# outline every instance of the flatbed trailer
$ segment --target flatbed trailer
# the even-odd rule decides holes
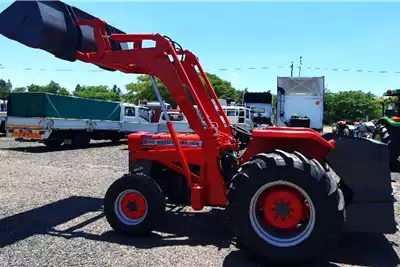
[[[34,142],[40,142],[51,148],[59,148],[62,144],[71,146],[75,148],[84,148],[88,146],[91,140],[110,140],[115,144],[128,135],[128,134],[143,131],[154,133],[164,132],[168,131],[161,117],[154,123],[150,123],[150,110],[146,107],[125,103],[87,99],[55,95],[47,93],[10,93],[7,123],[6,126],[6,133],[8,137],[14,137],[17,141]],[[186,131],[185,127],[179,127],[178,124],[177,131],[182,132]]]

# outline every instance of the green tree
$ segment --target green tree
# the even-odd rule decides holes
[[[67,89],[61,86],[57,83],[53,81],[51,81],[48,85],[42,86],[41,89],[42,92],[46,92],[56,94],[67,96],[70,95],[70,94]]]
[[[153,101],[157,100],[151,81],[150,76],[146,75],[141,75],[137,78],[137,82],[131,83],[126,85],[127,93],[125,97],[126,101],[133,102],[131,103],[136,103],[140,100]],[[161,81],[159,78],[155,78],[157,86],[163,99],[168,103],[174,106],[176,104],[165,85]]]
[[[82,88],[80,84],[78,84],[75,89],[74,91],[76,92],[81,91],[82,91]]]
[[[2,79],[0,79],[0,100],[7,100],[10,93],[12,89],[12,85],[9,79],[6,83],[6,81]]]
[[[124,98],[127,101],[131,102],[136,103],[140,100],[154,101],[157,100],[154,91],[151,81],[150,77],[147,75],[142,75],[138,77],[137,82],[131,83],[126,85],[127,93]],[[231,83],[218,77],[218,76],[214,74],[206,73],[208,78],[214,89],[218,98],[231,98],[237,101],[241,101],[241,97],[244,91],[239,91],[232,87]],[[156,77],[156,83],[161,95],[165,101],[171,104],[172,106],[176,106],[175,100],[173,99],[165,85]]]
[[[43,92],[55,94],[63,95],[67,96],[70,95],[69,91],[65,88],[61,86],[57,83],[53,81],[52,81],[48,84],[43,86],[39,85],[32,84],[26,87],[26,91],[29,92]],[[22,90],[22,87],[21,89],[18,90]]]
[[[117,85],[113,85],[112,89],[111,90],[112,92],[119,96],[123,95],[122,94],[122,91],[121,90]]]
[[[27,91],[27,88],[25,87],[17,87],[13,89],[12,92],[21,93],[23,93]]]
[[[379,110],[380,108],[376,96],[369,92],[366,93],[359,90],[357,91],[343,91],[336,93],[332,93],[328,91],[325,96],[325,121],[331,123],[338,120],[344,120],[357,121],[364,120],[367,114],[370,118],[375,118],[379,116]]]
[[[29,85],[26,88],[27,92],[41,92],[42,90],[41,86],[33,84]]]
[[[121,99],[122,98],[111,90],[108,89],[108,86],[80,86],[80,89],[74,91],[73,94],[75,96],[85,98],[102,100],[115,101],[120,101]]]

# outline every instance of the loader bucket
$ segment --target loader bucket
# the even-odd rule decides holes
[[[387,145],[373,139],[345,137],[336,138],[336,148],[331,151],[326,159],[331,168],[344,183],[346,188],[342,190],[346,198],[346,226],[348,231],[355,232],[392,233],[397,231],[393,205],[394,199],[391,180],[391,173],[389,165],[389,151]],[[330,140],[334,135],[328,134],[322,137]]]
[[[89,26],[75,26],[76,20],[91,20],[97,18],[79,9],[59,1],[16,1],[0,13],[0,33],[6,37],[30,47],[47,51],[58,58],[72,62],[76,60],[76,51],[85,52],[95,52],[97,48],[94,36],[93,29]],[[113,50],[123,50],[128,49],[127,43],[122,45],[112,41],[111,42]],[[125,33],[107,24],[107,34],[116,33]]]

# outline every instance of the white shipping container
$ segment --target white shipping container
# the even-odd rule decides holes
[[[292,115],[297,115],[302,117],[307,116],[310,120],[310,127],[314,129],[321,130],[323,129],[324,97],[324,90],[325,86],[324,81],[324,76],[320,77],[277,77],[277,86],[278,90],[277,95],[277,125],[281,127],[285,127],[285,122],[289,122]]]

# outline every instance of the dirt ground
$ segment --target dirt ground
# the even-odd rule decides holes
[[[110,184],[127,172],[127,144],[112,146],[108,143],[94,143],[86,150],[47,151],[43,145],[19,143],[4,137],[0,139],[0,249],[0,266],[14,267],[53,266],[141,266],[145,267],[176,266],[212,267],[217,266],[232,267],[261,266],[259,262],[234,246],[232,240],[232,234],[227,225],[225,213],[217,209],[207,212],[193,212],[188,209],[171,208],[165,220],[160,223],[160,227],[151,237],[136,239],[118,236],[110,227],[102,214],[102,199]],[[390,235],[373,235],[357,234],[347,235],[335,251],[330,251],[324,261],[317,263],[313,266],[397,266],[400,262],[398,257],[400,234]],[[399,219],[399,205],[396,204],[396,215]],[[397,181],[393,187],[398,188]]]

